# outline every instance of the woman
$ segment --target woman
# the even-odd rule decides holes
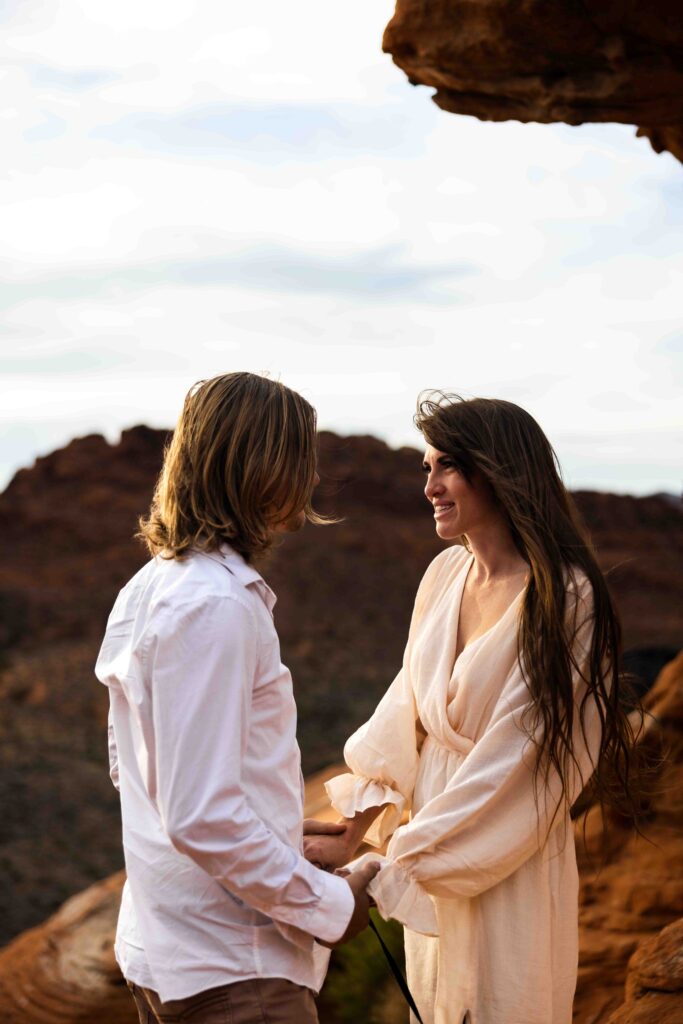
[[[408,982],[425,1024],[570,1024],[578,958],[578,877],[569,809],[594,771],[600,802],[610,798],[607,773],[628,798],[633,731],[621,704],[618,668],[619,629],[602,574],[557,469],[554,451],[535,420],[520,407],[501,400],[472,399],[436,394],[419,403],[416,423],[425,438],[426,497],[433,506],[436,531],[444,541],[456,541],[430,564],[417,593],[403,666],[370,720],[348,739],[344,753],[350,772],[328,782],[328,794],[347,825],[341,835],[307,835],[306,856],[331,870],[349,861],[364,838],[378,848],[391,836],[384,866],[370,888],[382,916],[404,922]],[[411,808],[410,822],[400,826],[403,809]]]

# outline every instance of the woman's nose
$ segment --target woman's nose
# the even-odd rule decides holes
[[[438,483],[431,474],[427,477],[427,481],[424,490],[424,492],[428,500],[432,500],[439,492],[440,485]]]

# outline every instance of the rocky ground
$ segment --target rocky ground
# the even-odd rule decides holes
[[[584,844],[584,821],[575,822],[581,877],[580,910],[580,967],[574,1015],[574,1024],[682,1024],[683,1007],[683,841],[683,653],[663,670],[646,700],[650,724],[644,741],[660,754],[656,791],[643,837],[638,837],[612,817],[606,823],[611,854],[597,876],[593,860],[603,822],[596,809],[589,810]],[[114,961],[112,946],[123,872],[119,872],[68,901],[50,920],[22,934],[0,952],[0,1019],[6,1024],[75,1024],[96,1021],[100,1024],[134,1024],[137,1015]],[[321,1019],[330,1024],[353,1020],[358,1024],[398,1024],[406,1021],[406,1012],[372,937],[367,932],[338,955],[321,998]],[[332,816],[322,788],[325,779],[339,770],[338,765],[307,780],[306,815],[324,818]]]

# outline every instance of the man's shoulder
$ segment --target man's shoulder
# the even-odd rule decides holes
[[[240,607],[253,616],[257,610],[253,593],[223,565],[201,552],[193,551],[181,559],[157,555],[138,571],[122,590],[118,600],[135,605],[150,619],[169,616],[177,617],[222,608],[228,614]]]
[[[272,617],[262,614],[254,594],[222,566],[193,553],[183,559],[153,558],[132,577],[120,592],[110,614],[97,663],[96,674],[101,681],[119,678],[122,671],[121,665],[130,666],[133,653],[139,663],[145,663],[152,649],[176,652],[179,659],[191,651],[197,652],[213,645],[215,649],[228,651],[238,644],[244,649],[258,647],[275,636]]]
[[[192,551],[181,559],[167,559],[157,556],[153,572],[157,580],[157,593],[166,605],[173,607],[210,605],[217,602],[229,606],[233,601],[253,611],[254,607],[253,595],[247,586],[219,560],[214,558],[211,553]]]

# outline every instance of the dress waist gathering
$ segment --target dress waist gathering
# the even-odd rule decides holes
[[[451,730],[447,739],[435,735],[434,733],[428,732],[423,743],[423,749],[428,742],[432,742],[449,754],[454,753],[465,757],[471,752],[476,744],[470,738]]]
[[[444,792],[450,781],[464,763],[468,755],[474,747],[474,743],[467,737],[451,732],[448,737],[448,742],[428,732],[421,747],[419,764],[412,799],[412,816],[420,810],[428,801]]]

